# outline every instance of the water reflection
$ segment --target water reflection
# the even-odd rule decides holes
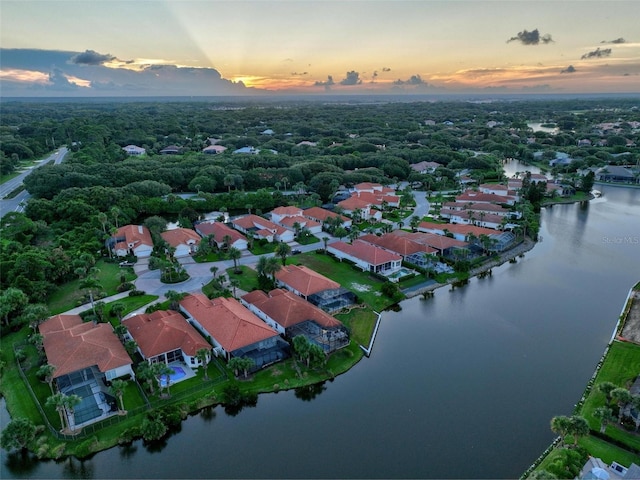
[[[211,406],[200,409],[199,416],[205,423],[209,423],[213,421],[216,417],[217,413],[215,409],[215,407]]]
[[[63,478],[72,479],[89,479],[94,478],[94,468],[91,460],[79,460],[73,457],[69,457],[63,461]]]
[[[34,472],[38,465],[39,459],[34,455],[25,451],[20,451],[18,452],[12,452],[6,454],[5,464],[8,469],[15,478],[20,478],[24,477],[28,478],[30,473]]]
[[[314,399],[327,389],[324,381],[317,384],[299,387],[294,390],[295,397],[300,399],[304,401],[310,401]]]

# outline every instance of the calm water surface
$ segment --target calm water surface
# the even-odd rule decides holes
[[[491,278],[473,279],[468,286],[455,290],[439,289],[431,300],[416,298],[403,302],[401,312],[385,312],[371,358],[363,359],[354,369],[319,388],[314,399],[300,399],[293,391],[260,396],[257,407],[246,409],[231,418],[220,408],[189,418],[163,446],[150,449],[138,442],[129,448],[114,448],[84,461],[25,463],[3,452],[1,478],[389,478],[517,478],[551,442],[554,436],[548,426],[553,415],[570,414],[611,336],[628,290],[640,277],[640,190],[599,186],[605,197],[580,205],[557,205],[542,212],[542,241],[515,264],[506,264],[494,270]]]

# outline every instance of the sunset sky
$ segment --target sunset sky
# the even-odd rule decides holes
[[[280,0],[248,1],[148,0],[20,1],[2,0],[0,7],[0,96],[230,95],[270,92],[303,94],[340,93],[583,93],[640,92],[640,1],[593,1],[375,0]]]

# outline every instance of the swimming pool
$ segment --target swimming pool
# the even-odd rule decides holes
[[[173,373],[169,375],[171,385],[172,384],[186,376],[186,372],[182,367],[178,366],[170,366]],[[160,378],[160,383],[161,387],[166,387],[166,375],[162,375]]]

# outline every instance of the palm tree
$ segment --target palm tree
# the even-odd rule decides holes
[[[116,302],[111,305],[111,309],[110,310],[111,314],[115,315],[120,321],[122,320],[122,316],[126,307],[123,303]]]
[[[100,212],[97,214],[97,218],[102,227],[104,235],[107,235],[106,226],[108,222],[108,217],[105,212]]]
[[[286,264],[286,260],[287,256],[291,253],[291,247],[287,244],[283,242],[280,242],[277,246],[275,250],[275,254],[281,258],[282,264],[284,267]]]
[[[600,420],[600,432],[604,433],[609,422],[614,421],[615,417],[613,416],[611,408],[605,406],[601,406],[594,410],[593,415],[596,419]]]
[[[551,421],[551,430],[562,438],[562,442],[564,443],[566,437],[569,432],[570,428],[570,421],[569,417],[565,416],[554,416]]]
[[[233,297],[237,299],[237,294],[236,290],[238,286],[239,288],[240,283],[236,278],[232,278],[229,283],[233,290]]]
[[[37,374],[38,376],[43,377],[46,382],[49,386],[51,390],[52,395],[54,394],[53,385],[53,379],[54,379],[53,375],[56,369],[56,367],[50,364],[44,364],[38,369]]]
[[[203,378],[204,380],[208,380],[208,367],[209,353],[209,349],[203,348],[199,348],[196,353],[196,357],[200,362],[203,366],[204,372]]]
[[[115,379],[111,381],[111,385],[109,389],[110,393],[117,397],[119,401],[119,406],[118,413],[125,413],[123,401],[123,395],[128,381],[121,379]]]
[[[280,263],[276,257],[266,257],[266,261],[265,265],[264,270],[265,275],[270,276],[273,282],[275,283],[275,275],[282,267]]]
[[[166,390],[166,396],[170,398],[170,388],[171,380],[170,375],[174,373],[173,369],[164,363],[156,363],[152,368],[157,365],[157,376],[161,389],[163,386],[161,380],[163,376],[165,379],[165,383],[164,387]]]
[[[605,394],[607,405],[611,400],[611,392],[617,388],[617,387],[614,383],[607,381],[596,384],[596,389],[601,393]]]
[[[574,439],[574,447],[577,446],[579,438],[583,437],[589,434],[590,431],[588,421],[583,417],[574,415],[570,417],[570,426],[569,430],[572,435]]]
[[[117,206],[115,206],[110,209],[110,212],[114,219],[115,227],[119,229],[119,225],[118,220],[122,212]]]
[[[421,223],[421,219],[417,216],[413,216],[410,220],[410,226],[413,232],[415,232],[420,224]]]
[[[294,350],[296,354],[300,359],[305,361],[308,368],[309,366],[311,355],[311,345],[308,339],[303,335],[299,335],[293,338],[293,344]]]
[[[324,248],[325,254],[327,251],[327,247],[329,239],[328,237],[323,237]]]
[[[227,234],[228,235],[224,235],[223,238],[224,248],[228,250],[231,246],[232,237],[231,236]]]
[[[43,304],[30,304],[25,307],[21,316],[22,321],[27,324],[36,332],[39,325],[46,319],[51,315],[47,306]]]
[[[212,266],[210,269],[210,271],[212,274],[213,279],[217,278],[216,277],[217,272],[219,271],[219,267],[215,266]]]
[[[64,430],[68,428],[64,398],[65,396],[63,393],[59,392],[54,394],[47,398],[45,405],[54,407],[59,414],[61,423],[61,430]]]
[[[287,188],[287,184],[289,181],[290,180],[286,177],[282,177],[281,180],[281,181],[283,185],[283,189],[286,190]]]
[[[178,311],[179,307],[179,302],[186,296],[186,292],[178,292],[173,290],[169,290],[165,293],[165,297],[170,301],[169,309]]]
[[[227,252],[230,259],[233,260],[234,266],[234,273],[239,273],[238,265],[238,261],[241,257],[242,256],[242,252],[238,249],[234,247],[230,247]]]
[[[625,388],[617,388],[611,391],[611,396],[613,400],[617,403],[619,408],[618,419],[618,423],[621,423],[625,408],[625,406],[633,400],[633,397],[629,390]]]
[[[88,276],[82,280],[80,284],[80,288],[88,291],[91,305],[94,316],[97,318],[97,315],[94,302],[94,292],[98,293],[97,292],[102,289],[101,285],[95,276]]]
[[[348,233],[348,237],[351,243],[359,237],[359,235],[360,231],[358,229],[354,228]]]

